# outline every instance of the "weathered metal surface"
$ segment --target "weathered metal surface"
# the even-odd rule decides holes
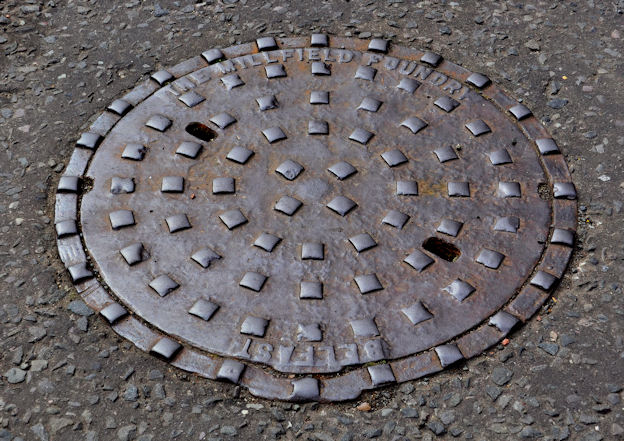
[[[157,71],[150,80],[114,102],[81,137],[58,189],[56,213],[59,252],[84,299],[122,334],[138,346],[182,368],[207,377],[242,384],[259,396],[291,400],[337,400],[355,398],[361,391],[430,374],[489,347],[537,310],[561,277],[573,246],[576,192],[558,147],[525,106],[513,101],[481,74],[471,73],[435,54],[399,47],[382,40],[347,40],[316,34],[310,38],[285,39],[261,38],[256,43],[207,51],[168,70]],[[78,201],[82,178],[92,179],[92,188]],[[79,230],[92,263],[88,263],[78,235]],[[280,373],[296,374],[288,380]],[[540,192],[543,183],[551,192]]]

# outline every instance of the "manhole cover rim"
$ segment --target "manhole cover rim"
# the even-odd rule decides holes
[[[172,365],[211,379],[225,380],[245,386],[255,395],[267,398],[300,401],[314,400],[335,401],[356,398],[362,391],[391,383],[412,380],[437,371],[461,359],[475,356],[502,339],[518,321],[525,321],[537,311],[550,295],[553,282],[561,278],[571,257],[574,233],[576,229],[576,195],[566,163],[552,138],[535,117],[527,117],[527,109],[508,96],[485,76],[471,72],[432,53],[391,44],[387,48],[380,39],[365,40],[331,37],[328,47],[365,52],[372,57],[388,56],[416,61],[477,91],[503,113],[511,114],[529,141],[536,143],[536,151],[555,197],[550,199],[552,224],[547,244],[538,263],[518,293],[499,311],[470,330],[439,346],[399,359],[368,366],[359,366],[333,377],[313,376],[297,376],[290,378],[252,362],[203,353],[192,347],[183,346],[128,312],[93,276],[79,229],[79,191],[72,178],[84,176],[93,153],[99,144],[131,106],[136,106],[163,87],[166,83],[208,66],[207,62],[258,53],[258,45],[267,44],[270,50],[294,49],[310,47],[312,42],[324,40],[317,35],[312,37],[266,39],[218,50],[211,50],[182,62],[170,69],[157,72],[108,107],[80,138],[62,177],[56,196],[55,221],[59,254],[83,299],[111,323],[114,330],[140,348],[168,360]]]

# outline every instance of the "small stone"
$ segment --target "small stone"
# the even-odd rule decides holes
[[[23,348],[24,347],[20,346],[15,349],[15,350],[11,352],[11,362],[16,365],[22,364],[21,363],[23,356]]]
[[[371,405],[367,402],[362,402],[355,408],[358,410],[363,412],[367,412],[371,410]]]
[[[543,342],[539,344],[538,343],[538,347],[550,355],[554,356],[558,353],[559,349],[559,345],[555,343],[549,342]]]
[[[410,383],[403,383],[399,388],[400,391],[404,394],[408,395],[412,393],[415,389],[415,387]]]
[[[410,407],[406,407],[408,408],[404,408],[400,411],[402,415],[406,418],[418,418],[419,414],[418,410],[416,408]]]
[[[562,85],[559,81],[555,80],[553,80],[550,84],[550,94],[552,95],[556,95],[561,89]]]
[[[235,427],[231,426],[222,426],[220,430],[220,433],[224,435],[232,436],[236,436],[237,435],[237,431]]]
[[[501,395],[501,390],[495,386],[489,385],[487,385],[485,389],[488,396],[494,401]]]
[[[87,332],[88,328],[88,320],[86,317],[82,316],[76,322],[76,324],[79,330],[83,332]]]
[[[53,434],[73,424],[73,420],[66,418],[61,418],[55,417],[50,419],[49,425],[50,431]]]
[[[611,434],[616,437],[624,435],[624,428],[618,424],[617,423],[613,423],[611,427]]]
[[[429,421],[431,422],[427,423],[427,428],[432,431],[435,435],[440,435],[446,432],[446,430],[444,426],[441,422],[437,421]]]
[[[600,420],[595,415],[585,414],[581,414],[579,417],[579,421],[584,424],[589,425],[597,423]]]
[[[48,367],[48,361],[46,360],[34,360],[31,362],[30,371],[36,372],[40,372]]]
[[[375,429],[371,429],[364,431],[363,435],[364,435],[365,438],[374,439],[372,438],[377,438],[381,436],[383,432],[382,428],[379,428]]]
[[[452,33],[452,31],[450,27],[446,26],[442,26],[439,30],[440,34],[443,35],[451,35]]]
[[[18,368],[11,368],[4,374],[7,379],[8,383],[15,384],[23,382],[26,376],[26,371]]]
[[[164,378],[164,376],[162,372],[156,369],[153,369],[149,371],[148,378],[150,380],[160,380]]]
[[[393,409],[389,408],[385,408],[381,410],[381,416],[385,418],[390,416],[394,411]]]
[[[44,424],[38,423],[31,427],[31,431],[36,435],[38,440],[43,441],[49,441],[49,436],[43,425]]]
[[[573,336],[566,334],[562,334],[560,337],[560,342],[561,346],[566,347],[576,342],[576,340]]]
[[[611,410],[610,406],[609,406],[605,404],[598,404],[593,406],[592,405],[592,410],[596,411],[597,413],[604,414],[609,413]]]
[[[164,387],[161,383],[156,383],[154,386],[153,390],[153,394],[155,398],[162,399],[166,398],[166,393]]]
[[[584,436],[578,439],[581,441],[600,441],[604,439],[604,438],[601,433],[600,433],[593,430],[583,435]]]
[[[526,426],[520,431],[519,436],[522,438],[534,438],[541,437],[542,433],[538,430],[530,426]]]
[[[555,109],[560,109],[567,105],[568,101],[567,99],[560,98],[556,98],[549,101],[548,101],[547,105],[552,108]]]
[[[523,45],[532,51],[538,51],[540,50],[540,46],[538,42],[536,40],[530,39],[532,40],[529,40]]]
[[[621,392],[623,388],[618,384],[611,383],[607,383],[606,386],[608,392],[611,393],[617,393]]]
[[[123,426],[117,431],[117,436],[120,441],[128,441],[132,440],[136,436],[137,430],[137,426],[133,424],[129,425]]]
[[[153,15],[156,17],[160,17],[165,16],[169,14],[169,11],[161,7],[162,6],[158,3],[155,3],[154,6],[154,10]]]
[[[138,397],[138,389],[135,385],[131,384],[126,388],[126,389],[123,394],[123,400],[132,402],[137,401]]]
[[[70,302],[67,308],[72,312],[78,315],[87,317],[93,315],[94,311],[90,308],[81,300],[75,300]]]
[[[450,397],[448,401],[448,406],[451,407],[455,407],[459,405],[463,399],[460,393],[453,393]]]
[[[442,423],[447,426],[451,424],[455,421],[456,417],[456,414],[454,410],[449,410],[441,412],[440,412],[439,416]]]
[[[493,370],[491,377],[492,381],[499,386],[502,386],[510,381],[513,375],[512,371],[506,368],[502,367],[498,367]]]

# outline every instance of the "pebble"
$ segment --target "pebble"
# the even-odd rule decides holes
[[[427,428],[432,431],[435,435],[441,435],[445,433],[446,429],[442,423],[434,420],[427,423]]]
[[[117,437],[119,441],[129,441],[134,439],[136,435],[137,431],[137,426],[133,424],[129,424],[131,425],[126,425],[119,428],[117,432]]]
[[[555,343],[551,342],[543,342],[538,344],[538,347],[550,355],[554,356],[558,353],[559,349],[559,345]]]
[[[42,423],[38,423],[30,427],[33,434],[37,437],[37,440],[44,441],[49,441],[49,436],[45,428]]]
[[[154,8],[153,15],[156,17],[162,17],[168,15],[169,15],[169,11],[161,7],[162,6],[158,3],[156,3],[154,4]]]
[[[135,385],[131,384],[126,387],[126,388],[123,394],[123,399],[126,401],[132,402],[137,401],[139,395],[138,390],[138,389]]]
[[[540,46],[538,42],[535,40],[531,39],[527,41],[526,41],[524,45],[526,47],[532,51],[538,51],[540,50]]]
[[[371,410],[371,405],[367,402],[362,402],[355,408],[358,410],[363,412],[367,412]]]
[[[93,315],[94,311],[86,305],[84,301],[80,300],[74,300],[68,304],[67,309],[74,313],[78,315],[87,317]]]
[[[55,434],[65,428],[73,424],[73,421],[68,418],[56,417],[50,419],[49,423],[50,433]]]
[[[485,388],[487,395],[494,401],[502,394],[501,389],[491,385],[487,385]]]
[[[512,371],[506,368],[502,367],[497,367],[492,371],[491,378],[493,382],[499,386],[503,386],[510,381],[513,375]]]
[[[231,436],[235,436],[239,433],[238,432],[233,426],[222,426],[220,430],[220,433],[224,435]]]
[[[13,368],[9,369],[4,375],[9,383],[14,384],[20,383],[24,381],[27,373],[26,371],[19,368]]]
[[[35,372],[40,372],[47,368],[48,366],[48,361],[46,360],[33,360],[30,367],[30,371]]]
[[[566,99],[560,98],[556,98],[548,101],[547,105],[552,108],[555,109],[561,109],[570,102]]]

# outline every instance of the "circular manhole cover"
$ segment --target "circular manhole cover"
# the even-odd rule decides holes
[[[364,41],[319,36],[281,40],[263,37],[254,43],[207,51],[153,77],[110,105],[79,140],[57,194],[56,222],[60,254],[85,301],[111,322],[118,333],[177,366],[206,376],[241,383],[260,396],[298,400],[338,400],[356,397],[363,390],[420,377],[483,351],[537,311],[564,270],[572,249],[576,210],[575,191],[559,148],[526,107],[513,101],[481,74],[472,73],[435,55],[388,44],[381,40]]]

